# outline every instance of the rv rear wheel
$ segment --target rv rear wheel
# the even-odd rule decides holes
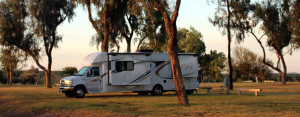
[[[83,88],[79,87],[75,89],[74,92],[76,98],[83,98],[85,95],[85,90]]]
[[[150,93],[153,95],[162,95],[163,91],[163,90],[162,86],[158,85],[155,85],[153,88],[152,92]]]
[[[186,90],[186,94],[193,94],[194,90]]]
[[[66,94],[65,95],[68,97],[74,97],[74,92],[72,91],[68,91],[64,93]]]

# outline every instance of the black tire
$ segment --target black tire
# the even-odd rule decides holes
[[[77,99],[78,98],[83,98],[85,96],[85,92],[86,93],[84,88],[80,87],[76,88],[75,87],[74,94]]]
[[[65,95],[68,97],[74,97],[74,92],[72,91],[68,91],[64,93],[66,94]]]
[[[155,85],[153,88],[152,92],[150,93],[153,95],[162,95],[163,91],[163,87],[159,85]]]
[[[148,92],[144,92],[140,91],[142,92],[138,92],[138,95],[148,95]]]
[[[186,94],[193,94],[194,90],[186,90]]]

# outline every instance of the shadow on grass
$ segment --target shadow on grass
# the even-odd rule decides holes
[[[115,97],[161,97],[172,96],[176,96],[175,94],[171,94],[155,95],[138,95],[134,93],[124,93],[112,94],[106,93],[108,94],[102,93],[104,94],[88,94],[84,97],[87,98],[100,98]]]

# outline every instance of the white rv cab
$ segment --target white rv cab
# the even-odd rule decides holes
[[[152,53],[148,52],[136,53],[114,53],[102,52],[100,53],[94,53],[89,55],[84,58],[83,66],[75,76],[66,77],[60,80],[60,87],[59,92],[64,93],[68,97],[72,97],[74,96],[80,98],[84,97],[86,93],[120,92],[121,91],[131,91],[136,92],[141,95],[145,95],[149,93],[153,95],[162,95],[163,92],[168,91],[176,91],[172,75],[172,72],[169,57],[167,53]],[[191,93],[200,85],[197,81],[198,73],[198,68],[197,55],[192,53],[179,53],[179,60],[184,81],[186,90]]]

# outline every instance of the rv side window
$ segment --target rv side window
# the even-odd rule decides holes
[[[121,71],[130,71],[134,70],[134,65],[133,61],[116,61],[116,62],[115,66],[116,64],[116,70]]]

